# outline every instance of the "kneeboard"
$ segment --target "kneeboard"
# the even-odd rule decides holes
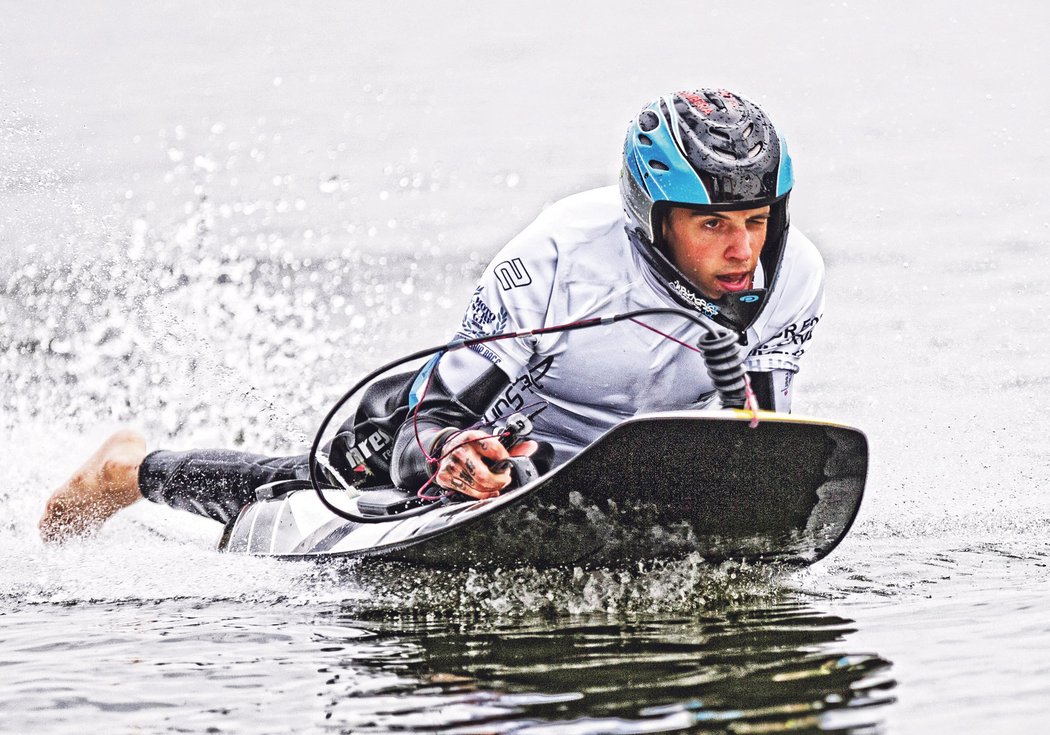
[[[844,538],[859,509],[867,474],[868,448],[864,433],[844,425],[761,411],[753,428],[749,411],[684,411],[641,415],[617,425],[563,465],[525,485],[489,500],[448,503],[422,514],[381,523],[357,523],[337,517],[321,505],[313,490],[298,490],[250,504],[227,526],[219,547],[224,551],[292,558],[369,557],[446,567],[546,567],[568,565],[621,567],[697,553],[709,561],[742,560],[806,565],[824,557]],[[357,514],[359,497],[334,489],[325,495],[336,506]]]

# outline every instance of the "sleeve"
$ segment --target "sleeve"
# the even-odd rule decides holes
[[[789,260],[785,257],[785,271],[781,275],[780,292],[772,310],[773,316],[764,329],[774,334],[755,346],[745,360],[745,366],[762,408],[790,413],[793,379],[800,368],[800,362],[823,314],[825,301],[825,271],[823,261],[815,246],[801,235],[794,233],[797,245]]]
[[[773,370],[766,372],[749,372],[748,376],[750,384],[758,403],[758,407],[762,409],[784,413],[790,413],[792,400],[792,384],[795,373],[789,370]]]
[[[487,267],[473,293],[456,336],[458,340],[529,330],[544,326],[557,271],[557,251],[546,216],[542,215],[510,242]],[[491,342],[469,348],[502,370],[511,381],[527,366],[536,349],[536,337],[524,337]],[[451,387],[456,388],[455,376],[449,376],[452,380]]]

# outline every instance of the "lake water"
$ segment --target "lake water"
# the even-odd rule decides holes
[[[363,5],[120,1],[98,6],[3,4],[0,44],[0,439],[9,470],[0,484],[0,730],[15,732],[319,732],[580,733],[816,731],[918,733],[1043,731],[1050,709],[1050,445],[1046,438],[1050,288],[1050,101],[1045,3],[966,9],[955,3],[661,4],[657,10],[620,2]],[[796,411],[862,427],[873,447],[868,492],[855,528],[834,555],[801,573],[731,565],[711,569],[695,559],[625,572],[427,573],[394,567],[286,563],[216,554],[218,525],[143,502],[115,519],[96,538],[49,549],[34,529],[46,497],[115,426],[134,424],[158,447],[237,446],[268,451],[301,450],[329,404],[365,370],[450,334],[487,259],[551,200],[615,180],[625,122],[657,92],[702,85],[731,87],[762,102],[788,136],[797,170],[792,219],[818,243],[828,264],[828,307],[800,377]]]

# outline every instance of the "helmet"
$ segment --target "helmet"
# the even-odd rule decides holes
[[[792,164],[785,143],[763,111],[755,104],[727,90],[702,89],[665,95],[645,107],[630,123],[625,141],[620,185],[629,239],[661,281],[678,301],[742,332],[753,322],[765,301],[764,294],[773,288],[787,230],[787,199],[793,184]],[[713,210],[748,209],[771,205],[766,243],[760,256],[768,287],[763,290],[729,294],[716,302],[701,294],[666,255],[661,240],[660,218],[671,205]]]

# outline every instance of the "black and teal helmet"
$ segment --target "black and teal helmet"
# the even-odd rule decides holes
[[[764,112],[751,101],[726,90],[703,89],[664,95],[645,107],[631,122],[626,136],[620,181],[628,238],[677,300],[741,331],[749,326],[765,301],[764,295],[773,288],[786,237],[788,221],[787,204],[794,181],[791,161],[785,142]],[[761,260],[766,277],[766,289],[740,294],[728,294],[715,303],[701,293],[667,257],[661,241],[660,219],[669,206],[683,206],[704,210],[750,209],[770,205],[771,213]]]

